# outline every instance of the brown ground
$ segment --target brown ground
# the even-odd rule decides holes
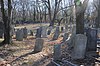
[[[48,35],[48,38],[43,38],[45,42],[44,45],[43,50],[41,52],[37,53],[30,53],[34,50],[35,42],[36,39],[34,38],[36,37],[28,36],[28,38],[23,40],[24,41],[16,41],[14,37],[13,42],[13,44],[9,45],[7,45],[0,47],[0,58],[1,56],[0,61],[0,66],[56,66],[54,65],[56,64],[52,63],[51,62],[53,55],[53,48],[54,44],[58,44],[62,42],[62,37],[58,38],[58,40],[52,41],[50,41],[53,35],[52,33],[49,37]],[[26,26],[25,24],[26,27],[32,29],[39,26],[40,25],[35,24],[37,25],[28,25]],[[64,51],[62,57],[66,57],[66,58],[68,57],[64,54],[68,54],[65,52]],[[62,49],[63,49],[67,46],[63,46]],[[15,27],[18,28],[20,27]]]

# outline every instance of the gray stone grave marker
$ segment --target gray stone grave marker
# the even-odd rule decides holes
[[[75,37],[75,41],[74,48],[71,54],[71,57],[75,60],[80,59],[84,59],[86,50],[87,37],[85,35],[81,34],[77,34]]]
[[[60,59],[61,55],[61,44],[56,44],[58,45],[54,45],[54,51],[53,58],[55,61]]]
[[[42,51],[43,46],[44,42],[44,40],[40,38],[36,38],[34,50],[34,52],[38,52]]]
[[[98,28],[97,31],[97,36],[100,40],[100,28]]]
[[[51,25],[48,29],[48,31],[47,35],[51,35],[50,34],[53,28]]]
[[[42,28],[42,37],[45,37],[43,38],[47,37],[47,28],[48,27],[44,26]]]
[[[27,38],[28,32],[27,33],[27,28],[25,28],[27,27],[23,28],[23,38]]]
[[[88,39],[87,42],[87,51],[96,51],[97,47],[97,30],[94,28],[90,29],[92,28],[89,28],[86,33],[87,39]]]
[[[55,32],[52,40],[57,40],[59,36],[60,33],[59,26],[57,26]]]
[[[23,29],[18,29],[16,32],[16,40],[18,41],[22,41],[23,39]]]
[[[41,38],[42,31],[42,27],[40,27],[39,29],[38,27],[36,34],[36,38]]]

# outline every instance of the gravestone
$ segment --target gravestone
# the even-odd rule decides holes
[[[51,25],[48,29],[47,35],[51,35],[50,34],[53,28]]]
[[[64,33],[63,40],[64,43],[68,38],[69,33],[68,35],[68,33]]]
[[[97,30],[94,28],[88,28],[86,34],[88,40],[87,41],[87,49],[86,47],[87,51],[96,51],[97,47]]]
[[[43,46],[44,42],[44,40],[40,38],[36,38],[34,50],[34,52],[38,52],[42,51]]]
[[[23,28],[23,38],[27,38],[28,32],[27,33],[27,28],[25,28],[27,27]]]
[[[18,41],[22,41],[23,39],[23,29],[18,29],[16,32],[16,40]]]
[[[53,58],[55,61],[60,59],[61,55],[61,44],[58,44],[54,45],[54,51]]]
[[[30,29],[27,29],[27,34],[30,35]]]
[[[41,38],[42,28],[41,26],[39,29],[38,27],[36,34],[36,38]]]
[[[100,40],[100,28],[98,28],[97,31],[97,36]]]
[[[75,37],[75,42],[73,50],[71,54],[71,57],[75,60],[80,59],[84,59],[86,50],[87,37],[85,35],[81,34],[77,34]]]
[[[55,32],[52,40],[57,40],[59,36],[60,33],[59,26],[57,26]]]
[[[44,26],[42,28],[42,37],[45,37],[43,38],[47,37],[47,28],[48,27]]]

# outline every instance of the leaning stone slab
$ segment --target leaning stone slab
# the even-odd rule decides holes
[[[85,35],[81,34],[77,34],[75,37],[75,43],[74,48],[72,52],[71,57],[75,60],[80,59],[84,59],[86,50],[87,37]]]
[[[34,50],[34,52],[38,52],[42,51],[43,46],[44,42],[44,40],[40,38],[36,38]]]
[[[23,39],[23,29],[18,29],[16,32],[16,40],[18,41],[22,41]]]

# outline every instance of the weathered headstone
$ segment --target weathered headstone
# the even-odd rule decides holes
[[[57,25],[55,32],[52,40],[57,40],[59,36],[60,32],[59,27]]]
[[[47,28],[48,27],[44,26],[42,28],[42,37],[45,37],[43,38],[47,37]]]
[[[88,38],[87,43],[87,49],[86,47],[87,51],[96,51],[97,47],[97,30],[94,28],[88,28],[87,33],[86,31],[87,40]]]
[[[85,35],[81,34],[77,34],[75,37],[75,41],[74,48],[71,54],[71,57],[75,60],[80,59],[84,59],[86,50],[87,37]]]
[[[42,28],[41,26],[39,29],[38,27],[36,34],[36,38],[41,38]]]
[[[34,52],[38,52],[42,51],[43,46],[44,42],[44,40],[40,38],[36,38],[34,50]]]
[[[98,28],[97,31],[97,36],[100,40],[100,28]]]
[[[16,32],[16,40],[18,41],[22,41],[23,39],[23,29],[18,29]]]
[[[54,52],[53,57],[55,61],[60,59],[61,55],[61,44],[58,44],[54,45]]]
[[[27,33],[27,28],[25,28],[27,27],[23,28],[23,38],[27,38],[28,32]]]

